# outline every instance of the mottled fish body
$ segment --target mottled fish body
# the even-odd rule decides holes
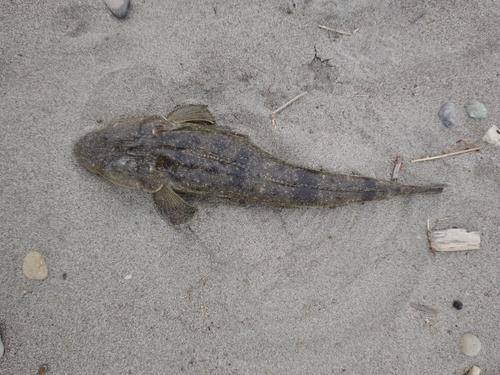
[[[383,199],[402,194],[442,191],[444,185],[426,186],[405,186],[397,183],[364,177],[343,175],[313,170],[292,165],[269,154],[253,144],[247,137],[216,126],[212,116],[205,106],[192,105],[177,108],[165,118],[161,116],[139,117],[121,120],[105,128],[86,135],[75,145],[75,152],[78,159],[86,168],[121,186],[143,190],[152,194],[163,216],[173,224],[181,224],[190,220],[197,209],[182,199],[177,193],[206,194],[283,207],[334,207],[348,203]]]

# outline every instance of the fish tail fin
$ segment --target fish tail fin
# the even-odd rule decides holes
[[[422,186],[402,186],[401,193],[402,194],[407,194],[426,193],[441,193],[445,187],[449,186],[445,184],[432,184],[434,185]]]

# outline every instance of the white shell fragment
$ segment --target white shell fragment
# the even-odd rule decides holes
[[[464,354],[468,355],[469,356],[474,356],[478,354],[481,348],[481,343],[479,339],[474,335],[470,333],[467,333],[462,336],[462,346]]]
[[[468,375],[480,375],[481,371],[481,369],[480,368],[476,366],[472,366],[472,367],[466,369],[465,374]]]
[[[487,132],[483,138],[481,139],[484,141],[491,144],[498,146],[500,146],[500,130],[496,127],[498,126],[492,126]]]
[[[456,124],[456,120],[455,107],[453,103],[445,103],[441,108],[438,113],[438,116],[442,122],[446,127],[452,127]]]
[[[130,0],[103,0],[113,14],[118,18],[123,18],[127,16],[129,7],[130,5]]]
[[[26,277],[30,279],[39,280],[44,280],[48,275],[48,269],[46,264],[41,254],[35,251],[30,251],[26,256],[24,260],[23,267],[23,271]]]
[[[433,231],[433,245],[436,251],[455,251],[476,250],[480,248],[480,232],[467,232],[466,229],[460,228],[452,228],[450,229],[437,231]]]

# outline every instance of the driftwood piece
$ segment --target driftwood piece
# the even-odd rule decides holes
[[[432,233],[433,239],[432,243],[436,251],[455,251],[476,250],[480,248],[480,232],[468,232],[462,228],[452,228],[447,230],[433,231]]]

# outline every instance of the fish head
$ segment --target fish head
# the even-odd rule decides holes
[[[152,170],[148,154],[144,150],[144,144],[147,144],[147,136],[155,134],[149,123],[145,122],[143,117],[118,121],[103,129],[91,132],[80,139],[76,144],[74,149],[75,155],[80,164],[90,171],[97,174],[118,185],[128,188],[145,190],[149,192],[153,192],[161,187],[154,183],[144,182],[151,180],[150,175]]]

